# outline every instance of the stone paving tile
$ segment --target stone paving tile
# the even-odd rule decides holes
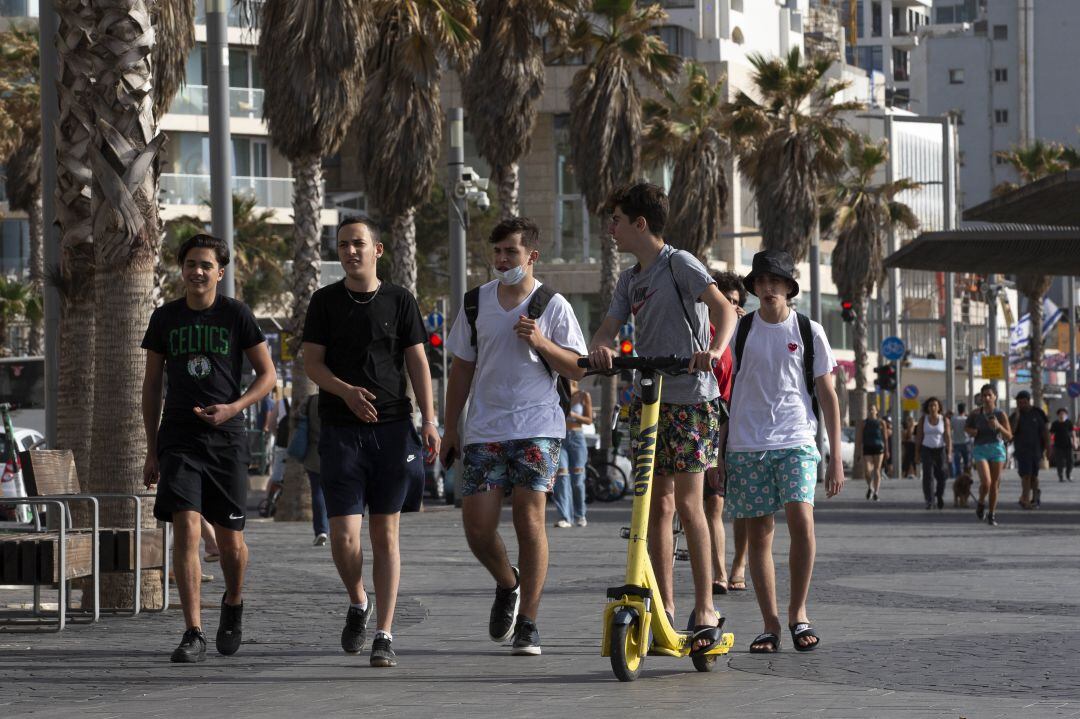
[[[840,498],[818,502],[818,560],[809,610],[824,640],[820,651],[796,654],[785,634],[781,653],[770,658],[746,653],[747,643],[761,628],[752,591],[718,598],[737,646],[712,674],[697,674],[687,661],[649,658],[637,683],[619,684],[598,651],[605,586],[621,584],[625,550],[617,529],[628,522],[630,503],[591,507],[589,528],[551,531],[551,568],[540,619],[544,656],[518,659],[485,637],[493,586],[465,546],[459,512],[442,509],[402,518],[404,574],[394,639],[402,664],[392,671],[368,668],[366,655],[345,657],[337,646],[346,603],[327,548],[311,548],[308,526],[263,521],[250,524],[251,558],[244,647],[230,660],[210,652],[206,664],[178,667],[166,660],[183,629],[179,611],[70,628],[61,634],[0,633],[0,717],[201,717],[352,716],[377,713],[387,717],[621,717],[644,710],[723,717],[933,718],[1080,717],[1080,669],[1070,648],[1080,641],[1080,549],[1075,540],[1080,511],[1080,485],[1044,483],[1044,510],[1027,513],[1007,508],[1019,488],[1014,474],[1004,483],[1000,528],[975,523],[972,510],[924,511],[918,482],[887,482],[881,503],[864,502],[854,481]],[[775,536],[780,603],[787,594],[787,534],[781,525]],[[684,616],[690,604],[689,566],[678,563],[676,616]],[[204,588],[205,624],[212,639],[221,578]],[[20,591],[0,590],[0,605],[20,600]]]

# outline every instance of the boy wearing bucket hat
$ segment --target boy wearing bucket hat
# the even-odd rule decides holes
[[[777,609],[772,546],[775,512],[784,511],[790,536],[791,593],[787,620],[795,650],[804,652],[816,649],[820,640],[808,618],[806,605],[815,552],[813,507],[820,456],[816,443],[819,404],[832,448],[841,446],[839,406],[831,375],[836,363],[822,326],[791,309],[788,302],[800,292],[791,256],[784,251],[768,250],[755,254],[751,273],[744,278],[745,289],[760,299],[760,309],[741,318],[735,339],[736,375],[732,396],[726,462],[722,462],[727,478],[727,508],[735,519],[749,519],[750,566],[755,592],[764,621],[764,631],[751,643],[750,652],[767,653],[779,651],[781,628]],[[826,477],[827,497],[839,494],[845,480],[838,451],[833,451]]]

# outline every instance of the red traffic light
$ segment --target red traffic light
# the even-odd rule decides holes
[[[621,341],[619,346],[620,352],[623,356],[629,356],[633,354],[634,348],[633,342],[628,339]]]
[[[854,307],[853,306],[852,302],[846,300],[842,302],[841,306],[843,310],[850,310]]]
[[[442,347],[444,342],[442,336],[438,333],[432,333],[429,337],[429,342],[432,347],[438,349]]]

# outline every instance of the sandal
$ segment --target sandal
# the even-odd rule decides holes
[[[749,650],[750,653],[777,653],[781,645],[780,638],[777,634],[767,632],[758,635],[751,643]],[[760,644],[767,644],[768,648],[754,646]]]
[[[796,651],[803,652],[807,652],[815,650],[820,645],[820,639],[809,622],[801,622],[794,625],[789,625],[793,643]],[[800,644],[799,638],[811,637],[817,640],[810,644]]]
[[[725,621],[723,617],[718,617],[718,623],[715,625],[694,625],[690,639],[691,647],[690,656],[693,657],[702,655],[707,653],[721,643],[722,639],[721,629]],[[694,647],[700,640],[707,640],[708,644],[698,647]]]
[[[712,587],[712,593],[714,596],[719,595],[725,595],[728,593],[728,589],[727,585],[723,582],[715,582],[714,580]]]
[[[209,552],[204,556],[203,561],[208,563],[212,563],[220,561],[220,552]]]
[[[746,591],[747,588],[745,578],[731,578],[728,583],[728,591]]]

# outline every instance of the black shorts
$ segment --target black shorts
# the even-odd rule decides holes
[[[247,500],[249,452],[244,432],[225,431],[208,427],[204,429],[162,427],[158,435],[158,458],[161,477],[157,489],[154,516],[161,521],[172,521],[173,513],[180,511],[195,511],[214,524],[231,530],[240,531],[244,530]]]
[[[880,445],[870,445],[865,447],[864,445],[862,454],[865,456],[869,456],[884,455],[884,447]]]
[[[369,514],[392,514],[417,511],[421,508],[424,484],[423,450],[419,435],[409,418],[379,424],[339,426],[324,424],[321,429],[318,447],[321,465],[321,481],[328,517]]]

